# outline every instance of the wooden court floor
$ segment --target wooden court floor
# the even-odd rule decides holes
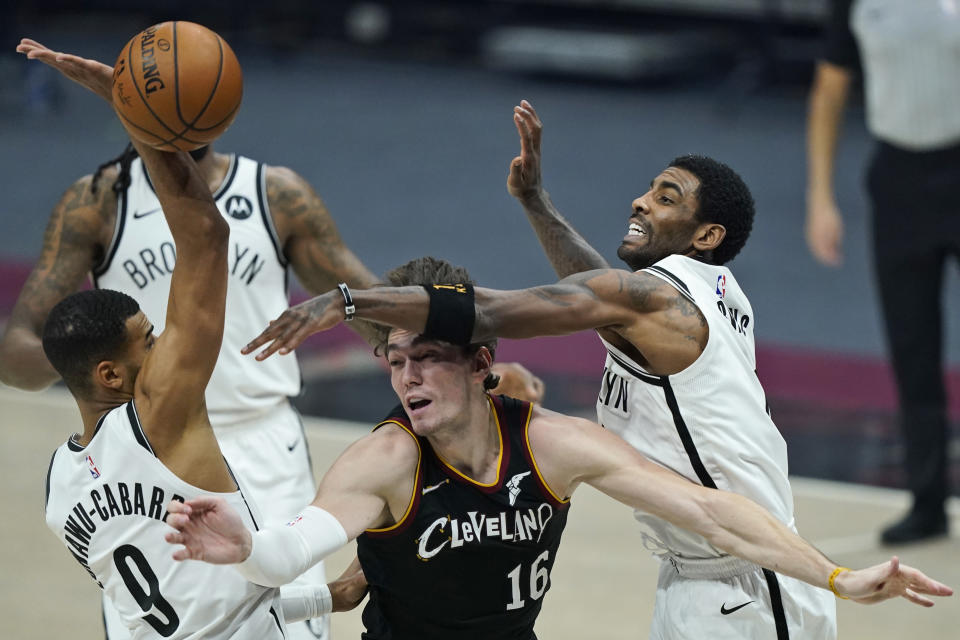
[[[44,480],[52,451],[79,427],[79,415],[69,395],[57,389],[41,393],[24,393],[0,387],[0,420],[5,440],[0,452],[2,511],[0,526],[2,578],[0,582],[0,637],[8,640],[59,638],[89,640],[101,638],[99,590],[46,527],[43,518]],[[584,486],[576,494],[549,591],[536,630],[542,640],[636,639],[647,638],[658,564],[644,551],[629,509]],[[895,552],[906,562],[955,587],[960,587],[960,505],[956,499],[950,505],[954,536],[932,543],[890,549],[880,548],[875,535],[881,525],[898,516],[908,503],[903,492],[794,478],[798,527],[803,535],[834,560],[846,566],[861,567],[883,561]],[[955,595],[926,610],[901,600],[868,607],[847,602],[838,603],[840,638],[855,640],[955,640],[960,637],[960,597]],[[308,418],[307,430],[316,471],[320,474],[344,447],[366,431],[356,425]],[[359,610],[333,616],[333,638],[358,638],[361,630]],[[336,576],[353,556],[352,544],[328,560],[328,575]]]

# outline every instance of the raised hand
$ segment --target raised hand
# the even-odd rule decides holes
[[[17,46],[16,51],[25,55],[28,59],[40,61],[58,70],[65,76],[90,90],[112,105],[112,86],[113,68],[98,61],[60,52],[53,51],[40,43],[24,37]]]
[[[520,155],[511,161],[507,184],[508,193],[520,200],[541,190],[542,181],[541,170],[541,136],[543,126],[532,105],[523,99],[519,106],[514,107],[514,121],[520,137],[521,149]]]
[[[949,596],[954,593],[951,588],[928,577],[918,570],[900,563],[895,555],[890,561],[865,569],[840,573],[836,578],[835,585],[839,594],[862,604],[871,604],[898,597],[902,597],[921,606],[930,607],[935,603],[924,595],[941,596]]]
[[[491,367],[491,371],[500,377],[499,383],[491,392],[504,395],[533,403],[540,403],[543,398],[545,387],[543,381],[519,363],[513,362],[506,363],[496,363]]]
[[[242,349],[241,354],[248,355],[265,344],[270,343],[268,347],[255,356],[260,362],[278,351],[282,356],[296,348],[311,334],[332,328],[344,319],[344,302],[340,290],[333,290],[290,308],[285,311],[275,320],[271,321],[267,328]]]
[[[165,522],[176,530],[165,535],[165,540],[172,545],[185,545],[174,552],[173,559],[180,561],[190,559],[203,561],[214,564],[231,564],[240,563],[248,557],[252,548],[252,538],[237,512],[226,503],[222,498],[205,496],[183,502],[171,501],[167,507],[168,515]]]

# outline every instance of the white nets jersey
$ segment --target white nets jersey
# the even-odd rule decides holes
[[[54,452],[47,478],[45,513],[47,525],[100,587],[118,611],[133,638],[210,639],[283,639],[279,590],[256,585],[245,580],[233,568],[192,561],[177,562],[172,559],[173,546],[164,541],[164,534],[173,530],[164,523],[167,503],[172,499],[216,494],[235,508],[248,528],[256,529],[259,519],[241,492],[214,494],[185,483],[156,458],[137,418],[132,401],[104,414],[90,443],[84,448],[72,438]]]
[[[793,499],[787,476],[786,443],[768,414],[764,392],[756,373],[752,307],[729,269],[704,263],[674,254],[643,271],[664,280],[695,304],[707,320],[709,332],[707,346],[696,361],[678,374],[667,376],[651,375],[615,347],[604,341],[608,353],[597,407],[598,421],[655,462],[705,486],[733,492],[752,498],[788,526],[793,526]],[[664,550],[681,557],[706,558],[724,555],[701,537],[638,510],[635,517],[649,528]]]
[[[242,356],[239,350],[288,307],[288,276],[287,263],[280,247],[266,200],[264,165],[244,157],[231,156],[229,169],[223,182],[213,196],[230,227],[229,274],[226,302],[226,320],[222,345],[216,367],[207,386],[206,399],[210,421],[217,429],[232,422],[248,419],[274,407],[284,398],[299,393],[301,385],[299,369],[294,354],[258,362],[251,356]],[[176,247],[148,176],[139,157],[132,164],[130,186],[118,198],[117,222],[112,243],[103,262],[93,272],[94,286],[121,291],[135,298],[159,334],[163,329],[166,317],[170,280],[176,258]]]

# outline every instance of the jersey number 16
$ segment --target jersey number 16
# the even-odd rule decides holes
[[[529,575],[529,595],[534,600],[539,600],[545,592],[549,583],[549,569],[541,566],[549,557],[549,549],[537,557],[531,565]],[[525,602],[522,598],[521,591],[521,575],[522,565],[518,565],[506,575],[510,582],[512,595],[511,600],[506,606],[507,611],[515,610],[525,606]]]

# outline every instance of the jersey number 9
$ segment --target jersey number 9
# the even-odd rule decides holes
[[[160,594],[158,578],[140,549],[132,545],[122,545],[114,551],[113,556],[115,565],[130,593],[143,611],[148,614],[143,618],[157,633],[164,637],[168,637],[174,634],[179,625],[179,619],[171,604]],[[145,590],[131,568],[128,560],[131,560],[147,585],[147,590]],[[166,623],[151,612],[154,608],[166,619]]]

